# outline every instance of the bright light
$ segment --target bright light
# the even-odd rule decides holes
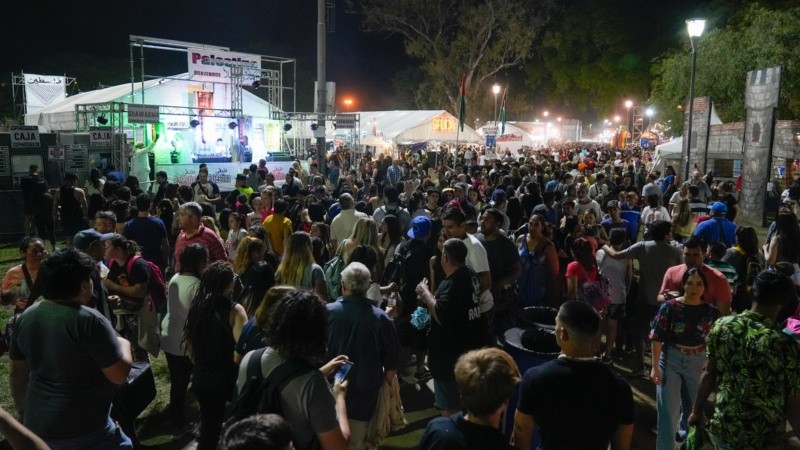
[[[701,19],[697,18],[699,19],[694,19],[686,20],[687,30],[690,38],[698,37],[702,36],[705,27],[706,21],[705,19]]]
[[[608,119],[604,119],[604,124],[606,124],[606,125],[610,123]]]
[[[633,101],[629,100],[626,100],[625,103],[624,102],[626,108],[630,109],[633,105]]]
[[[615,122],[619,123],[621,119],[620,116],[615,116],[614,119]]]
[[[645,113],[647,116],[648,117],[652,117],[654,114],[654,110],[652,108],[648,108]]]
[[[343,101],[345,105],[349,107],[350,106],[352,105],[353,101],[352,99],[348,98]]]
[[[543,113],[543,115],[544,117],[548,117],[549,116],[549,112],[545,110]]]
[[[494,95],[498,95],[499,94],[501,90],[501,86],[499,84],[495,83],[492,87],[492,91]]]
[[[562,120],[561,116],[560,118],[559,116],[557,119],[558,122],[561,122]]]

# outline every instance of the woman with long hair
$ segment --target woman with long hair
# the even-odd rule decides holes
[[[256,225],[260,226],[263,222],[264,218],[264,202],[260,196],[254,196],[251,200],[251,205],[253,211],[247,214],[247,228],[249,228]]]
[[[243,239],[247,237],[247,217],[233,211],[228,217],[227,223],[228,227],[228,235],[225,244],[229,259],[233,260],[236,256],[238,247]]]
[[[324,301],[329,301],[324,271],[314,260],[310,235],[304,232],[295,232],[289,236],[283,259],[281,260],[276,273],[276,282],[280,284],[304,288],[312,290]]]
[[[573,261],[568,264],[566,270],[566,283],[567,289],[566,296],[568,300],[579,300],[583,284],[587,282],[596,282],[598,279],[598,273],[597,262],[592,250],[590,242],[584,238],[578,238],[572,242],[570,250],[572,255]]]
[[[738,313],[751,308],[752,301],[750,290],[756,276],[764,266],[764,262],[759,250],[758,241],[758,237],[754,228],[749,226],[741,226],[737,228],[735,235],[736,242],[732,248],[728,249],[722,261],[729,264],[735,268],[737,275],[737,286],[736,284],[732,304],[732,309]]]
[[[775,232],[770,241],[763,246],[766,263],[771,266],[778,262],[787,262],[791,264],[796,265],[800,259],[800,224],[798,224],[797,217],[794,213],[786,212],[778,215],[775,221]]]
[[[378,254],[382,255],[378,239],[378,228],[375,221],[370,217],[363,217],[358,219],[350,236],[343,241],[342,246],[342,253],[345,263],[349,263],[349,257],[352,251],[359,245],[367,245],[374,248]],[[379,259],[379,274],[383,274],[383,261]]]
[[[683,398],[694,399],[697,395],[701,374],[706,363],[705,342],[713,323],[720,315],[719,310],[714,306],[705,302],[703,296],[707,288],[707,281],[702,271],[696,268],[685,271],[678,297],[665,300],[660,306],[653,321],[653,328],[650,334],[653,361],[659,361],[651,368],[650,377],[656,388],[656,403],[658,415],[656,449],[661,450],[674,450],[676,429],[679,413]],[[691,411],[691,405],[683,404],[684,411]]]
[[[37,298],[31,298],[32,294],[36,295],[34,290],[40,266],[47,253],[43,240],[37,237],[25,236],[19,243],[19,253],[22,259],[22,263],[10,268],[2,280],[2,305],[14,305],[15,312],[21,312],[33,303]]]
[[[244,306],[248,316],[252,317],[264,292],[275,284],[275,264],[262,260],[266,250],[263,241],[253,238],[247,237],[240,246],[247,246],[238,253],[234,266],[236,275],[233,299]]]
[[[200,406],[200,431],[197,449],[208,450],[215,449],[219,438],[226,402],[230,399],[233,386],[235,385],[238,368],[233,358],[235,345],[247,320],[244,308],[231,300],[234,272],[229,262],[218,261],[209,265],[203,275],[188,313],[184,334],[186,350],[194,364],[192,372],[192,385]]]
[[[291,424],[295,448],[302,449],[321,447],[326,450],[347,450],[350,432],[345,400],[347,382],[334,381],[332,390],[326,380],[348,359],[344,355],[338,356],[326,364],[322,364],[326,355],[329,324],[329,315],[324,303],[312,292],[301,289],[291,289],[281,295],[269,309],[267,319],[261,329],[269,345],[263,352],[248,352],[240,365],[237,387],[240,394],[247,378],[249,360],[255,355],[260,355],[261,376],[267,377],[280,365],[290,360],[307,366],[308,370],[291,380],[280,393],[284,417]]]
[[[322,222],[314,222],[309,233],[312,238],[317,238],[321,240],[323,248],[320,256],[325,263],[333,256],[331,247],[330,238],[331,237],[330,226]]]
[[[205,246],[198,244],[190,244],[182,253],[180,257],[180,273],[174,275],[169,282],[167,296],[167,311],[162,321],[161,328],[161,347],[165,354],[170,376],[170,398],[168,410],[172,425],[176,428],[180,428],[186,423],[184,407],[186,391],[190,380],[192,368],[192,362],[186,354],[183,342],[183,333],[191,304],[195,296],[203,273],[208,262],[208,252]]]
[[[380,254],[383,260],[383,267],[385,267],[394,260],[394,254],[397,247],[402,241],[402,232],[400,223],[398,217],[390,214],[385,216],[379,229],[379,236],[378,243],[379,247],[383,249],[383,253]]]
[[[255,269],[258,274],[264,276],[257,280],[251,292],[252,296],[250,304],[252,311],[248,311],[248,319],[236,344],[234,358],[235,362],[239,364],[248,352],[265,347],[268,343],[263,333],[263,329],[270,314],[270,309],[283,295],[295,289],[289,286],[274,286],[274,272],[268,275],[268,271],[272,270],[268,264],[262,261],[257,264]]]
[[[529,220],[527,233],[523,233],[516,241],[522,270],[517,281],[517,286],[521,301],[523,306],[555,306],[560,296],[559,281],[559,264],[557,251],[555,246],[545,235],[546,219],[540,214],[532,214]]]
[[[695,220],[695,215],[692,211],[690,205],[690,199],[687,197],[680,197],[677,201],[672,213],[672,220],[673,226],[672,231],[673,237],[677,242],[682,242],[693,234],[696,225]]]
[[[100,171],[96,168],[92,168],[88,178],[84,185],[84,190],[87,198],[94,194],[98,194],[102,196],[105,182],[101,177]]]
[[[108,299],[110,304],[114,306],[114,313],[117,317],[120,334],[131,342],[131,350],[135,361],[148,361],[147,351],[138,344],[139,328],[137,311],[143,307],[151,275],[150,268],[144,259],[138,256],[139,248],[136,243],[119,234],[116,234],[105,242],[105,258],[110,263],[108,276],[103,281],[110,295]]]
[[[129,175],[126,179],[124,185],[130,189],[132,198],[134,198],[143,192],[140,186],[140,181],[137,176]]]

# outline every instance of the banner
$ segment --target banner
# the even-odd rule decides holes
[[[335,122],[337,128],[346,129],[354,129],[356,120],[355,114],[337,114]]]
[[[235,183],[236,175],[243,173],[244,168],[249,168],[250,163],[207,163],[209,174],[209,180],[217,184],[221,191],[231,191],[235,189]],[[199,169],[199,164],[156,164],[155,171],[166,171],[169,182],[173,182],[182,185],[189,185],[197,180]],[[294,161],[287,161],[285,162],[267,162],[266,166],[269,172],[275,176],[276,185],[280,185],[284,182],[285,176]]]
[[[231,83],[231,66],[241,66],[243,70],[243,84],[250,84],[261,78],[261,59],[260,55],[195,48],[187,48],[188,71],[191,78],[196,81],[205,81],[227,83]]]
[[[432,131],[437,132],[456,132],[456,120],[454,117],[446,116],[439,116],[432,119]]]
[[[68,172],[83,172],[88,170],[89,164],[88,149],[86,145],[80,144],[69,144],[63,146],[64,150],[64,158],[66,163],[65,170]]]
[[[511,133],[507,134],[503,134],[497,137],[497,142],[505,142],[518,141],[522,141],[523,137],[522,134],[516,133]]]
[[[11,148],[40,148],[40,138],[38,128],[37,126],[10,126],[9,128],[10,132]]]
[[[159,123],[159,105],[127,104],[128,120],[128,124],[140,124]]]
[[[52,76],[29,74],[24,74],[26,115],[37,112],[45,107],[62,100],[66,98],[66,78],[62,76]]]
[[[90,136],[89,145],[91,147],[99,147],[110,148],[112,141],[112,133],[110,127],[89,127],[89,138]]]
[[[48,146],[48,159],[56,161],[63,161],[65,152],[63,146]]]

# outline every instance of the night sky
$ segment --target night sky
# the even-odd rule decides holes
[[[125,2],[88,0],[62,1],[11,0],[0,17],[0,29],[4,31],[0,44],[0,80],[7,83],[12,72],[76,75],[81,91],[97,88],[86,79],[98,78],[94,83],[109,85],[126,82],[130,79],[128,35],[132,34],[225,46],[237,51],[296,58],[298,62],[298,111],[313,111],[313,81],[316,77],[316,0],[259,0],[197,1],[173,0]],[[354,99],[353,110],[397,109],[393,102],[391,78],[399,70],[416,62],[405,56],[401,38],[364,33],[361,29],[361,17],[344,12],[344,0],[337,0],[336,33],[328,35],[327,80],[337,82],[337,96],[340,103],[346,96]],[[689,10],[709,1],[677,0],[647,6],[633,0],[603,0],[604,5],[623,14],[634,29],[640,45],[664,40],[662,48],[680,45],[683,22]],[[152,75],[170,75],[187,71],[185,53],[146,51],[146,72]],[[74,68],[73,56],[81,53],[98,57]],[[4,112],[9,109],[10,89],[6,84],[0,97]],[[586,25],[607,33],[599,24],[590,22]]]

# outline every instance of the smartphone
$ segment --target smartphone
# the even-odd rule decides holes
[[[346,361],[337,371],[335,374],[335,380],[341,383],[345,380],[354,363],[350,361]]]

